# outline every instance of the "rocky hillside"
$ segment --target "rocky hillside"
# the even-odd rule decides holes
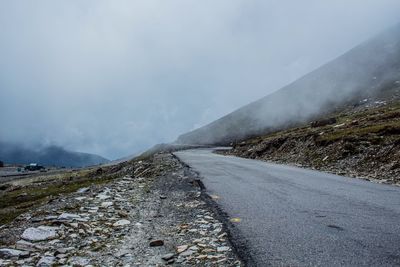
[[[0,159],[7,164],[28,164],[34,162],[45,166],[86,167],[105,163],[109,161],[109,160],[97,155],[85,153],[69,151],[57,146],[53,146],[42,148],[37,150],[13,144],[9,144],[4,142],[0,142]]]
[[[227,144],[250,137],[298,125],[310,121],[334,111],[340,110],[356,104],[361,100],[385,93],[385,89],[393,87],[400,79],[400,25],[397,25],[378,36],[360,45],[338,58],[283,88],[220,119],[206,126],[178,137],[177,142],[183,144]]]
[[[354,177],[359,177],[380,182],[400,185],[400,84],[390,89],[390,97],[386,98],[364,99],[356,107],[348,108],[338,113],[333,113],[323,119],[291,129],[280,131],[246,140],[233,145],[233,149],[224,153],[243,157],[296,165]]]

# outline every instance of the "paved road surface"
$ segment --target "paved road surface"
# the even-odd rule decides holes
[[[233,237],[244,237],[247,244],[247,256],[253,260],[249,265],[256,266],[400,266],[400,187],[377,184],[357,179],[349,178],[303,169],[228,156],[213,154],[209,148],[176,152],[178,157],[201,175],[208,194],[219,196],[217,203],[229,217],[242,219],[234,228]]]

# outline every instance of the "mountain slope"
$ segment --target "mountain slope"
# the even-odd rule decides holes
[[[329,124],[328,120],[319,121],[293,128],[251,138],[234,144],[232,149],[221,153],[259,160],[273,161],[278,163],[289,164],[326,171],[351,177],[358,177],[385,183],[400,184],[400,83],[395,97],[390,100],[384,99],[372,101],[362,101],[357,108],[347,109],[339,113],[331,113],[329,118],[335,118]]]
[[[108,162],[108,160],[100,156],[92,154],[77,152],[69,151],[57,146],[51,146],[36,150],[24,147],[19,145],[0,142],[0,159],[6,163],[11,164],[26,164],[34,162],[47,166],[55,166],[78,167],[83,167],[100,164]]]
[[[360,99],[386,93],[387,88],[392,88],[400,79],[400,24],[356,47],[338,58],[272,94],[239,109],[216,121],[201,128],[180,136],[176,143],[187,144],[226,144],[249,137],[303,123],[350,105],[358,103]]]

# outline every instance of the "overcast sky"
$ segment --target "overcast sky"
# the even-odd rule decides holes
[[[0,140],[36,146],[54,144],[73,150],[96,153],[113,159],[136,153],[157,143],[173,141],[180,134],[210,122],[245,104],[270,93],[343,53],[399,21],[400,0],[242,0],[180,0],[136,0],[93,1],[53,0],[0,0]]]

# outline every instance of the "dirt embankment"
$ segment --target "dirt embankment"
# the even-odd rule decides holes
[[[170,153],[162,153],[145,158],[89,172],[43,180],[39,183],[14,185],[2,187],[0,198],[4,213],[7,207],[18,214],[11,212],[7,223],[0,226],[0,266],[30,265],[41,266],[65,265],[74,266],[162,266],[166,265],[179,266],[238,266],[242,265],[233,251],[223,225],[207,204],[195,176]],[[23,213],[19,210],[23,206]]]
[[[243,157],[296,165],[353,177],[358,177],[385,183],[400,184],[400,101],[389,103],[378,101],[371,103],[366,103],[355,109],[347,110],[337,114],[333,114],[329,117],[301,127],[277,132],[267,135],[250,139],[233,145],[233,149],[225,153]]]

